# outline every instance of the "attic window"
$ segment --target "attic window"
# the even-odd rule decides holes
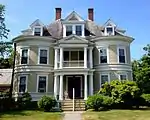
[[[37,36],[42,36],[42,31],[43,33],[42,27],[35,27],[34,30],[34,35]]]
[[[109,35],[107,36],[111,35],[114,35],[114,27],[112,26],[107,26],[105,29],[105,35]]]

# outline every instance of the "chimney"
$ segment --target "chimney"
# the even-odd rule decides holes
[[[62,12],[61,8],[55,8],[56,10],[56,20],[61,19],[61,10]]]
[[[93,14],[94,10],[93,8],[89,8],[88,11],[88,19],[92,21],[94,21],[94,12]]]

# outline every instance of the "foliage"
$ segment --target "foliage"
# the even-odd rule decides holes
[[[86,102],[86,105],[87,109],[94,109],[96,111],[100,110],[101,108],[108,109],[113,103],[113,99],[111,97],[105,96],[98,94],[96,94],[92,96],[89,96]]]
[[[147,45],[147,46],[142,49],[146,52],[145,53],[140,60],[136,60],[138,61],[134,60],[132,63],[133,73],[133,77],[134,81],[136,81],[139,87],[143,93],[150,93],[150,88],[149,90],[150,86],[150,76],[149,78],[150,74],[150,44]]]
[[[112,98],[115,104],[120,105],[127,107],[131,107],[134,103],[134,100],[138,98],[139,98],[140,94],[141,96],[140,90],[137,85],[134,81],[126,81],[128,80],[124,81],[114,80],[115,81],[111,81],[110,84],[106,83],[103,85],[99,92],[99,94],[103,94],[105,96],[113,97]]]
[[[44,109],[44,111],[49,111],[54,107],[55,107],[57,102],[56,101],[53,97],[47,96],[43,96],[38,102],[38,107]]]
[[[142,94],[141,97],[145,100],[145,104],[146,106],[150,106],[150,94]]]

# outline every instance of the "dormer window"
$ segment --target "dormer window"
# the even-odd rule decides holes
[[[42,27],[35,27],[33,33],[35,36],[42,36],[43,31]]]
[[[106,26],[105,31],[105,35],[110,36],[110,35],[114,35],[114,27],[112,26]]]
[[[82,26],[81,25],[77,25],[76,28],[76,35],[81,36],[82,34]]]
[[[68,36],[72,34],[73,32],[72,25],[67,25],[66,28],[66,36]]]

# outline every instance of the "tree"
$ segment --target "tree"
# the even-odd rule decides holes
[[[140,60],[136,61],[134,61],[132,62],[133,72],[133,77],[134,81],[136,81],[138,85],[142,92],[146,93],[150,93],[150,44],[147,45],[147,46],[142,49],[146,52],[145,53]]]

